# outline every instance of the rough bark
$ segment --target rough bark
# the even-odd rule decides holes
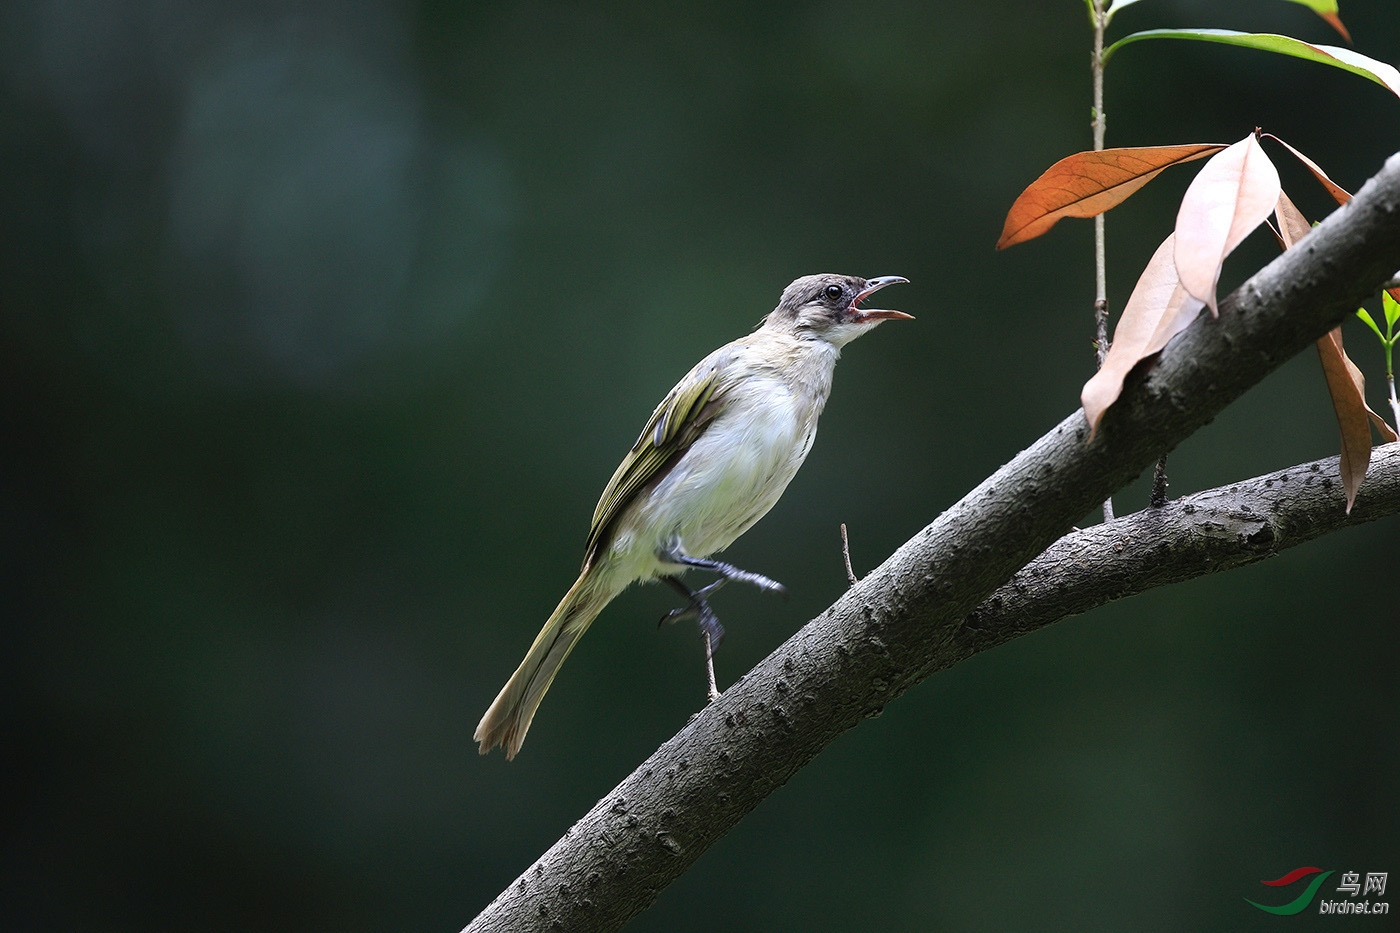
[[[1371,466],[1352,514],[1347,515],[1338,457],[1327,458],[1181,498],[1116,520],[1066,534],[966,616],[948,649],[922,672],[926,676],[980,652],[1073,615],[1157,587],[1257,562],[1336,530],[1400,514],[1400,444],[1392,443],[1373,449]]]
[[[1207,422],[1270,371],[1334,327],[1400,268],[1400,158],[1397,154],[1353,199],[1222,302],[1218,320],[1204,314],[1153,361],[1135,370],[1092,442],[1082,411],[1077,411],[950,508],[699,714],[602,800],[472,922],[466,930],[618,929],[747,813],[832,741],[933,671],[1027,630],[1017,612],[963,622],[973,610],[1094,507]]]

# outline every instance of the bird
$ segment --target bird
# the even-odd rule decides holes
[[[662,400],[606,486],[596,506],[585,546],[581,571],[477,726],[474,736],[482,755],[501,745],[508,760],[515,758],[544,696],[571,650],[608,603],[633,583],[661,579],[687,601],[661,621],[696,618],[705,641],[710,701],[717,699],[712,654],[724,632],[707,598],[728,581],[744,582],[768,591],[786,593],[778,582],[712,558],[740,537],[775,505],[805,459],[815,439],[818,419],[829,396],[836,362],[844,345],[885,321],[914,317],[901,311],[862,308],[861,303],[883,287],[909,281],[901,276],[862,277],[821,273],[798,278],[785,288],[777,305],[752,332],[715,350],[693,367]],[[715,581],[694,591],[680,577],[688,569],[716,573]]]

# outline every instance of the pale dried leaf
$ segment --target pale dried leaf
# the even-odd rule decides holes
[[[1189,294],[1203,302],[1217,314],[1216,288],[1224,260],[1245,237],[1263,222],[1274,209],[1281,189],[1277,171],[1254,136],[1250,135],[1212,157],[1193,180],[1182,200],[1176,223],[1176,263],[1179,279]]]
[[[1120,395],[1125,377],[1140,361],[1160,351],[1174,335],[1185,329],[1198,315],[1203,303],[1188,294],[1178,280],[1174,261],[1175,237],[1173,233],[1160,245],[1139,278],[1115,329],[1111,345],[1102,367],[1085,385],[1081,393],[1081,401],[1093,436],[1105,411]]]
[[[1281,189],[1275,208],[1275,214],[1279,223],[1279,233],[1284,250],[1290,249],[1311,231],[1311,225]]]

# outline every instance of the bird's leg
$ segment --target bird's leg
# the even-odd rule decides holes
[[[786,596],[787,590],[783,585],[763,575],[743,570],[727,563],[710,559],[692,557],[683,553],[678,546],[674,545],[657,555],[664,561],[713,572],[722,578],[751,584],[763,589],[775,592]]]
[[[706,646],[706,661],[709,686],[709,698],[712,703],[719,696],[713,666],[713,653],[723,637],[723,628],[705,598],[730,580],[737,580],[786,595],[786,588],[776,581],[759,574],[745,571],[726,563],[709,559],[693,557],[682,552],[677,540],[658,553],[658,558],[664,562],[710,571],[719,575],[718,579],[694,592],[675,575],[663,576],[663,580],[687,598],[688,606],[669,612],[661,621],[675,621],[692,615],[697,618]]]
[[[723,628],[705,598],[727,582],[727,577],[721,577],[697,591],[690,589],[678,576],[666,576],[661,579],[686,598],[689,605],[671,611],[661,618],[661,623],[674,622],[689,616],[696,616],[705,642],[708,683],[708,698],[711,703],[719,696],[713,664],[713,653],[723,636]]]

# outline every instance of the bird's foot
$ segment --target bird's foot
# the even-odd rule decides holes
[[[677,577],[669,576],[662,579],[687,599],[687,605],[669,612],[662,617],[659,624],[673,623],[683,618],[693,617],[697,620],[705,646],[708,703],[716,700],[719,696],[713,662],[713,654],[723,637],[724,631],[716,615],[705,598],[724,585],[728,578],[723,576],[699,590],[692,590]]]
[[[707,645],[707,658],[723,639],[724,630],[713,610],[707,602],[707,597],[724,585],[726,578],[722,577],[694,592],[677,581],[677,590],[687,597],[688,605],[667,612],[659,621],[658,627],[690,618],[695,618]],[[676,578],[667,578],[669,582]]]
[[[713,702],[719,697],[713,663],[713,654],[723,638],[724,630],[705,598],[732,579],[787,596],[788,590],[778,582],[760,574],[742,570],[730,564],[705,558],[695,558],[685,554],[675,543],[657,554],[662,561],[718,573],[718,579],[694,592],[677,576],[663,576],[663,580],[687,598],[688,605],[671,611],[662,617],[659,624],[673,623],[684,618],[696,617],[705,644],[709,702]]]

